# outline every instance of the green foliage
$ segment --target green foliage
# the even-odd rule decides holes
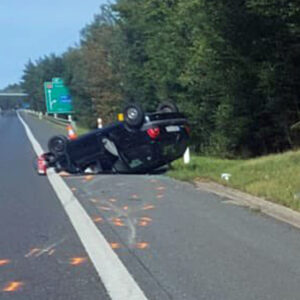
[[[62,62],[62,58],[52,54],[41,58],[35,62],[30,61],[25,65],[24,72],[21,85],[24,91],[29,94],[29,102],[32,109],[39,111],[46,112],[46,107],[44,97],[44,88],[43,83],[46,81],[51,81],[55,77],[61,77],[63,70]]]
[[[63,76],[66,82],[69,87],[74,100],[74,105],[77,117],[82,125],[91,128],[96,127],[96,122],[98,117],[102,118],[105,124],[116,118],[116,114],[119,109],[121,100],[118,74],[114,70],[114,62],[112,56],[112,49],[115,41],[114,36],[116,29],[113,24],[114,18],[109,8],[105,6],[103,6],[100,14],[95,16],[94,20],[91,24],[86,26],[82,31],[81,45],[76,48],[70,49],[63,55],[64,65],[64,72]]]
[[[215,0],[142,0],[118,0],[114,4],[103,6],[93,21],[82,30],[80,43],[77,47],[69,49],[60,57],[51,56],[26,64],[23,79],[23,87],[30,95],[33,108],[44,110],[42,82],[52,77],[63,76],[71,91],[73,98],[77,117],[84,126],[94,127],[96,118],[100,116],[107,123],[114,119],[116,114],[126,102],[139,102],[148,110],[154,110],[159,102],[169,100],[176,102],[189,118],[192,125],[192,144],[196,151],[225,157],[242,156],[255,156],[272,152],[279,152],[299,145],[299,135],[294,128],[300,118],[300,48],[299,44],[300,24],[300,3],[295,0],[239,0],[235,1]]]

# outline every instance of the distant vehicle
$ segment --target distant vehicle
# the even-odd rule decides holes
[[[148,173],[169,163],[181,157],[186,150],[189,137],[189,129],[187,120],[183,114],[179,112],[175,104],[167,102],[160,105],[154,113],[145,113],[139,104],[129,104],[124,111],[124,122],[117,122],[103,128],[92,131],[79,137],[75,140],[70,140],[66,137],[61,135],[55,136],[50,139],[48,143],[49,152],[42,155],[39,159],[39,166],[38,170],[40,174],[45,173],[47,168],[54,167],[57,172],[62,171],[66,171],[70,173],[83,173],[87,170],[91,170],[95,173]]]

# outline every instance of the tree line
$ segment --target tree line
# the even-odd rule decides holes
[[[29,61],[24,68],[22,87],[30,96],[30,104],[34,109],[45,111],[43,83],[55,77],[62,77],[69,88],[74,102],[76,117],[81,124],[94,128],[96,117],[101,116],[106,123],[116,119],[116,115],[127,102],[137,102],[142,104],[146,110],[154,110],[160,101],[174,101],[188,117],[192,126],[192,143],[195,151],[229,157],[247,157],[282,151],[299,146],[300,94],[300,2],[296,0],[236,0],[232,1],[218,0],[119,0],[112,4],[102,6],[92,23],[87,25],[82,29],[80,43],[59,56],[55,55],[46,56],[34,62]]]
[[[7,110],[14,109],[22,107],[23,103],[23,99],[17,96],[0,96],[0,114],[2,110]],[[14,83],[16,84],[11,84],[0,90],[0,93],[21,93],[22,91],[20,84]]]

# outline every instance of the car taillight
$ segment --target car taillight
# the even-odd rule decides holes
[[[191,131],[190,127],[187,125],[185,125],[185,129],[188,135],[190,135]]]
[[[160,129],[157,127],[153,128],[151,128],[147,130],[147,134],[151,137],[150,138],[154,139],[158,137],[160,134]]]

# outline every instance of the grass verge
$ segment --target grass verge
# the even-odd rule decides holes
[[[182,180],[190,181],[199,180],[211,180],[243,191],[256,196],[262,197],[270,201],[286,206],[295,210],[300,211],[300,151],[292,151],[281,154],[271,155],[255,159],[243,160],[230,160],[196,156],[192,156],[190,164],[184,165],[181,159],[172,164],[172,169],[168,172],[169,176]],[[229,180],[222,179],[221,174],[226,173],[231,175]]]

